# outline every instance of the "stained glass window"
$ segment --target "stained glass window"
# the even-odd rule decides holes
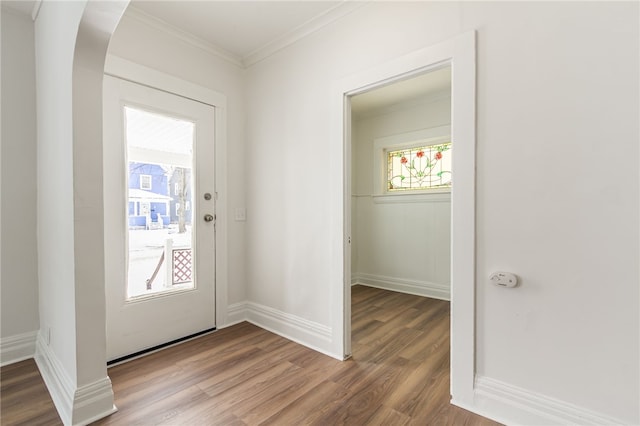
[[[451,142],[439,144],[387,151],[387,190],[392,192],[414,190],[426,190],[440,188],[451,188]]]

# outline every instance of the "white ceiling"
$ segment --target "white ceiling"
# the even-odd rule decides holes
[[[241,61],[272,44],[287,38],[295,37],[296,33],[306,30],[321,22],[341,15],[340,9],[349,10],[358,2],[348,1],[260,1],[243,0],[229,1],[164,1],[132,0],[126,14],[151,17],[161,24],[186,32],[236,58]]]
[[[170,32],[189,36],[196,42],[201,42],[241,66],[248,66],[367,3],[355,0],[332,1],[328,0],[311,1],[303,0],[274,1],[266,0],[237,0],[233,1],[205,0],[194,1],[132,0],[125,13],[134,18],[142,19]],[[451,90],[450,67],[446,67],[352,97],[352,112],[356,118],[373,114],[382,109],[387,109],[401,103],[419,101]],[[2,0],[2,6],[30,15],[35,1],[29,0],[8,1]]]
[[[407,79],[403,80],[360,94],[353,96],[351,100],[351,107],[354,118],[361,118],[367,116],[373,115],[383,110],[388,110],[389,108],[400,107],[400,104],[424,102],[430,99],[448,95],[451,90],[451,67],[448,66],[443,68],[432,71]]]
[[[247,66],[310,33],[356,8],[366,3],[352,0],[326,1],[291,0],[287,1],[251,0],[221,1],[216,0],[194,1],[164,1],[132,0],[126,14],[143,19],[169,31],[177,31],[191,35],[197,41],[202,41],[242,66]],[[450,68],[446,67],[383,87],[352,98],[352,112],[355,118],[374,114],[379,110],[389,108],[404,102],[418,102],[451,90]]]

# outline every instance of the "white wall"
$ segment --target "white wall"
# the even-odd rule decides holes
[[[329,290],[330,249],[329,210],[333,199],[326,184],[330,180],[328,148],[330,107],[329,93],[335,80],[469,30],[478,31],[477,246],[477,348],[476,363],[478,375],[561,403],[567,411],[570,405],[629,423],[638,423],[639,376],[638,265],[638,5],[634,3],[391,3],[372,3],[247,70],[247,153],[248,253],[247,292],[251,301],[328,327],[332,296]],[[488,274],[496,269],[520,274],[522,286],[512,291],[487,284]],[[515,414],[494,404],[485,406],[490,415],[522,422],[523,410]],[[596,170],[606,164],[607,178]]]
[[[245,206],[245,171],[243,159],[245,155],[244,132],[245,121],[244,102],[244,81],[243,72],[239,67],[181,40],[170,34],[131,16],[126,12],[112,38],[108,53],[216,91],[227,97],[227,157],[229,166],[227,170],[227,195],[228,239],[228,305],[245,301],[245,223],[233,221],[235,208]]]
[[[5,9],[3,4],[1,16],[2,44],[1,48],[2,60],[2,114],[1,181],[2,211],[1,216],[2,250],[0,288],[1,300],[0,340],[2,344],[2,364],[27,356],[33,356],[35,349],[35,333],[39,328],[36,222],[36,117],[34,26],[30,17]],[[6,345],[9,340],[25,336],[15,345]]]
[[[64,424],[85,424],[113,412],[113,391],[106,371],[103,220],[102,173],[102,77],[108,39],[127,2],[79,2],[42,2],[35,23],[37,118],[37,183],[38,265],[41,327],[37,344],[36,361]]]
[[[73,148],[72,95],[72,71],[74,50],[78,26],[85,4],[81,2],[49,3],[44,1],[35,27],[37,111],[38,121],[38,149],[37,154],[38,176],[38,262],[41,333],[51,335],[50,347],[71,381],[76,382],[76,364],[74,248]]]
[[[583,406],[635,424],[640,422],[638,410],[639,392],[638,193],[638,107],[638,4],[581,3],[572,5],[554,3],[543,6],[532,4],[470,5],[463,18],[466,26],[484,24],[479,38],[478,179],[478,364],[478,373]],[[504,291],[486,284],[486,277],[497,268],[519,273],[524,284],[518,291]]]
[[[374,140],[451,124],[451,98],[441,94],[418,103],[414,101],[369,113],[362,117],[353,119],[352,128],[353,159],[352,168],[352,280],[359,283],[434,297],[449,298],[451,257],[450,252],[451,202],[449,193],[429,197],[399,194],[391,203],[373,197]]]

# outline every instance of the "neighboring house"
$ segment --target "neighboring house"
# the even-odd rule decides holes
[[[152,164],[133,162],[129,162],[129,184],[128,207],[129,225],[130,229],[150,229],[153,227],[161,227],[168,226],[170,222],[169,211],[172,200],[168,193],[168,171],[163,166]]]
[[[128,205],[129,227],[133,229],[151,229],[159,226],[160,220],[163,227],[179,223],[181,211],[184,207],[184,219],[186,224],[191,224],[191,192],[188,184],[183,184],[191,180],[191,169],[136,162],[129,162],[129,188]]]
[[[189,169],[176,167],[171,174],[169,181],[169,187],[171,192],[170,215],[171,223],[178,223],[180,219],[179,217],[182,209],[184,209],[184,219],[186,224],[191,224],[192,214],[191,190],[188,184],[184,182],[191,182],[191,170]],[[182,197],[185,202],[180,202]]]

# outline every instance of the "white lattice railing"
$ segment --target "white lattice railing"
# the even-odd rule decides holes
[[[191,247],[173,247],[173,240],[168,238],[165,243],[164,255],[165,259],[171,259],[170,265],[166,269],[165,287],[170,287],[174,285],[188,283],[193,281],[193,252]]]

